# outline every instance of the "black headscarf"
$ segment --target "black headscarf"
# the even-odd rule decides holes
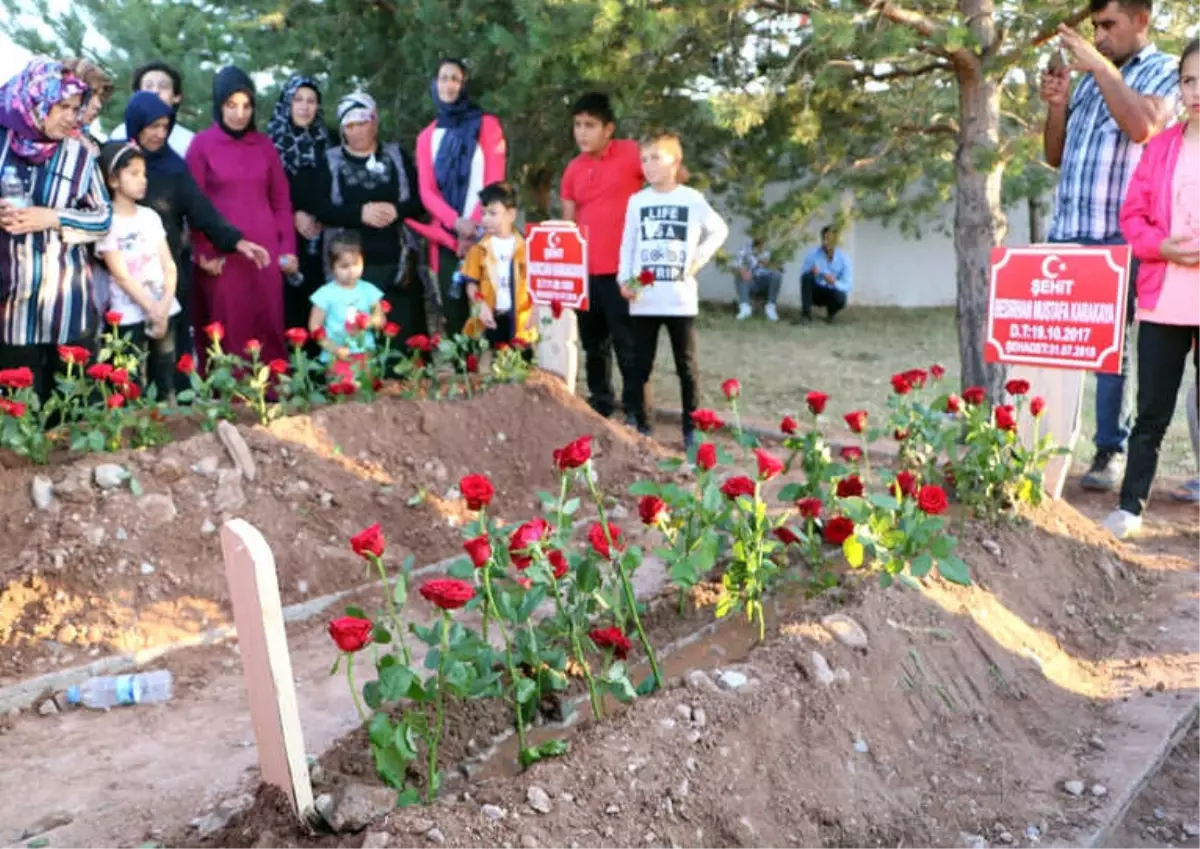
[[[320,91],[312,77],[295,74],[288,79],[281,92],[267,126],[267,132],[279,153],[284,168],[288,175],[293,175],[304,168],[315,167],[323,156],[328,145],[328,132],[325,121]],[[315,92],[318,99],[317,111],[313,121],[308,127],[302,128],[295,125],[292,119],[292,102],[298,90],[306,87]]]
[[[128,140],[136,141],[141,131],[158,119],[165,117],[170,119],[168,134],[175,124],[175,110],[166,104],[154,92],[140,91],[134,94],[127,104],[125,115],[125,126]],[[142,150],[148,174],[155,175],[177,174],[187,171],[187,166],[183,158],[171,148],[165,138],[162,147],[156,151]]]
[[[220,70],[215,76],[213,82],[213,114],[214,120],[224,132],[233,138],[239,139],[247,133],[255,129],[255,117],[253,113],[253,107],[255,99],[255,87],[249,75],[236,66],[229,66]],[[229,98],[240,92],[244,92],[250,97],[252,105],[251,120],[245,129],[238,131],[233,130],[224,124],[222,106]]]

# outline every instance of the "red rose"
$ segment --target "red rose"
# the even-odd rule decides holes
[[[6,399],[0,399],[0,407],[6,415],[18,419],[24,416],[27,408],[25,403]]]
[[[903,395],[907,394],[911,391],[912,387],[904,374],[894,374],[891,378],[891,382],[894,393],[898,395]]]
[[[733,400],[740,396],[740,382],[735,378],[731,378],[724,381],[721,385],[721,389],[727,400]]]
[[[588,634],[593,643],[600,649],[611,649],[616,659],[622,660],[626,659],[632,647],[632,643],[627,636],[614,626],[603,629],[594,629]]]
[[[306,329],[302,327],[294,327],[289,329],[285,332],[285,336],[290,346],[297,348],[302,347],[307,342],[309,335]]]
[[[930,366],[930,373],[935,380],[941,380],[945,374],[945,368],[940,364],[935,363]]]
[[[288,361],[280,358],[272,360],[268,365],[269,372],[277,377],[282,376],[287,374],[289,370],[289,365]]]
[[[468,582],[455,579],[434,579],[426,582],[419,588],[419,593],[430,603],[443,610],[452,610],[462,608],[475,596],[475,588]]]
[[[1015,431],[1017,425],[1014,406],[1010,405],[1001,405],[996,407],[994,411],[996,427],[1003,431]]]
[[[781,542],[786,545],[800,544],[801,538],[789,528],[785,526],[781,526],[773,530],[774,536]]]
[[[557,320],[562,316],[564,309],[563,303],[559,301],[555,301],[551,304],[550,308],[553,319]]]
[[[839,545],[854,534],[855,525],[852,519],[842,516],[834,516],[824,524],[823,534],[825,541],[830,544]]]
[[[114,310],[105,311],[104,317],[105,323],[114,327],[119,326],[123,317],[120,312]]]
[[[691,414],[692,420],[696,428],[705,433],[716,431],[724,427],[725,423],[719,418],[715,412],[709,409],[698,409]]]
[[[864,492],[864,484],[858,475],[851,475],[843,479],[839,480],[836,486],[836,493],[839,498],[861,497]]]
[[[141,396],[141,388],[135,383],[131,382],[124,385],[121,390],[125,397],[129,401],[137,401]]]
[[[441,334],[434,334],[430,339],[430,348],[433,349],[440,347],[442,340]],[[524,344],[520,339],[514,340],[514,344],[522,348]]]
[[[819,518],[823,506],[821,499],[814,497],[807,497],[797,501],[796,506],[801,516],[805,518],[814,520]]]
[[[394,322],[387,322],[384,326],[382,330],[383,335],[388,338],[394,338],[398,337],[401,331],[401,326]]]
[[[781,420],[780,429],[783,434],[791,436],[796,434],[799,427],[798,422],[790,416],[786,416]]]
[[[185,375],[190,375],[195,372],[196,366],[194,357],[190,353],[186,353],[179,357],[176,368],[178,372]]]
[[[350,539],[352,551],[357,555],[366,559],[369,554],[379,559],[384,554],[386,543],[380,524],[376,523],[364,529]]]
[[[649,269],[644,269],[639,273],[638,280],[639,284],[645,287],[652,287],[656,281],[655,273]]]
[[[65,363],[69,365],[82,365],[87,362],[91,355],[89,350],[79,346],[63,345],[59,345],[57,349],[59,358]]]
[[[592,438],[589,434],[578,438],[563,447],[553,451],[553,461],[556,468],[560,471],[564,472],[579,468],[584,465],[591,459],[592,453],[591,443]]]
[[[766,481],[775,477],[783,471],[784,467],[783,462],[769,453],[761,449],[755,449],[754,451],[757,461],[759,481]]]
[[[721,487],[721,491],[728,499],[733,500],[744,496],[749,497],[754,495],[756,491],[756,485],[754,481],[748,477],[744,476],[735,476],[726,480]]]
[[[358,388],[356,383],[352,380],[346,380],[344,379],[333,382],[327,387],[330,394],[336,397],[347,397],[355,394]]]
[[[0,370],[0,386],[10,389],[22,389],[32,387],[34,380],[33,372],[27,367],[20,367]]]
[[[1036,396],[1031,400],[1030,407],[1030,412],[1035,418],[1041,416],[1044,411],[1046,404],[1044,397],[1040,396]]]
[[[355,314],[354,321],[355,328],[359,331],[365,331],[370,326],[372,319],[371,315],[361,312]]]
[[[220,343],[225,336],[225,332],[223,324],[219,322],[212,322],[203,328],[205,333],[213,343]]]
[[[935,484],[920,486],[917,496],[917,502],[920,509],[930,515],[937,515],[943,513],[948,507],[948,499],[945,491],[939,486]]]
[[[494,350],[498,353],[509,350],[510,347],[508,343],[505,342],[501,342],[496,345]]]
[[[532,579],[524,576],[518,576],[514,578],[515,583],[523,589],[527,591],[531,589],[533,585]]]
[[[466,355],[464,364],[467,372],[473,374],[479,372],[479,359],[477,355],[473,353]]]
[[[839,453],[842,459],[851,463],[856,462],[862,457],[863,453],[862,449],[856,446],[847,445],[841,448]]]
[[[494,485],[487,476],[480,474],[469,474],[461,479],[459,485],[460,491],[467,502],[468,509],[476,512],[490,505],[495,495]]]
[[[108,378],[111,384],[117,387],[122,387],[126,385],[131,381],[127,369],[119,368],[111,371]]]
[[[428,352],[432,350],[431,340],[425,335],[419,334],[408,337],[405,344],[408,348],[424,352]]]
[[[349,616],[345,616],[331,621],[328,626],[328,632],[340,651],[347,653],[356,653],[371,643],[374,626],[370,620]]]
[[[321,344],[327,339],[327,333],[323,327],[318,327],[311,332],[311,338],[314,343]]]
[[[114,410],[123,406],[125,402],[124,396],[120,394],[111,394],[106,400],[106,406],[110,409]]]
[[[385,316],[390,314],[392,311],[392,306],[390,302],[385,299],[381,299],[378,303],[379,309]]]
[[[543,539],[549,533],[549,525],[544,519],[539,517],[524,523],[513,532],[509,540],[509,550],[514,566],[518,569],[525,569],[530,565],[531,559],[528,550]]]
[[[911,497],[916,494],[918,485],[918,480],[915,474],[907,470],[902,470],[896,474],[894,485],[897,491],[897,497]]]
[[[810,391],[806,396],[806,401],[808,408],[813,415],[818,416],[822,414],[826,406],[829,399],[828,395],[822,392],[816,391]]]
[[[952,393],[947,396],[945,410],[949,414],[955,414],[959,412],[961,408],[961,403],[962,399],[956,394]]]
[[[714,443],[705,442],[698,446],[696,453],[696,465],[704,471],[710,471],[717,463],[717,458],[716,447]]]
[[[107,379],[114,369],[112,365],[107,363],[97,363],[88,367],[85,373],[90,378],[97,381],[103,381]]]
[[[1016,396],[1022,396],[1027,394],[1030,390],[1030,384],[1027,380],[1021,379],[1010,379],[1005,386],[1006,391],[1009,395]]]
[[[986,399],[986,392],[982,387],[976,386],[972,386],[963,391],[962,396],[967,403],[977,406],[984,403]]]
[[[486,534],[467,540],[462,545],[469,556],[475,568],[481,568],[485,566],[492,557],[492,550],[488,536]]]
[[[903,373],[904,378],[913,388],[923,388],[928,380],[928,373],[921,369],[911,369]]]
[[[910,432],[906,429],[900,428],[896,428],[893,433],[894,440],[898,442],[902,441],[908,438]]]
[[[668,517],[668,509],[666,503],[660,498],[656,496],[644,496],[639,502],[639,515],[644,525],[655,526],[665,522]]]
[[[859,410],[845,414],[844,419],[851,431],[857,434],[861,434],[865,430],[868,416],[867,412],[863,410]]]
[[[605,526],[596,521],[589,530],[588,538],[594,551],[601,556],[607,559],[612,559],[614,547],[617,551],[623,550],[625,546],[620,529],[611,523],[607,525],[608,535],[605,534]],[[612,549],[609,544],[609,536],[612,539]]]
[[[563,552],[557,549],[551,549],[547,554],[547,559],[551,565],[553,577],[558,581],[565,577],[569,569],[569,564],[567,559]]]
[[[245,349],[246,354],[251,357],[256,357],[261,353],[262,347],[261,343],[259,340],[252,338],[246,342]]]

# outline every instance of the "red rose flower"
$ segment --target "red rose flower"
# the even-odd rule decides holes
[[[285,333],[286,341],[293,347],[298,348],[305,345],[309,337],[307,330],[302,327],[294,327],[288,329]]]
[[[0,407],[7,416],[18,419],[24,416],[27,408],[25,403],[19,401],[4,399],[0,399]]]
[[[863,409],[845,414],[844,419],[851,431],[857,434],[863,433],[866,427],[868,415]]]
[[[114,327],[119,326],[123,317],[120,312],[113,310],[105,311],[104,317],[105,323]]]
[[[329,384],[328,389],[329,393],[336,397],[347,397],[355,394],[357,390],[357,385],[354,381],[342,379]]]
[[[665,522],[669,515],[666,503],[660,497],[647,495],[640,499],[638,508],[640,517],[643,524],[649,526],[654,526]]]
[[[443,610],[452,610],[462,608],[475,596],[475,589],[472,584],[465,581],[454,579],[435,579],[425,582],[419,589],[419,593],[430,603]]]
[[[823,529],[823,535],[826,542],[835,545],[840,545],[854,534],[855,525],[852,519],[844,516],[834,516],[826,522]]]
[[[252,338],[246,342],[245,349],[246,356],[255,357],[261,353],[262,347],[261,343],[259,340]]]
[[[107,408],[114,410],[123,406],[125,402],[125,397],[120,394],[111,394],[105,401]]]
[[[1027,394],[1030,390],[1030,385],[1029,381],[1022,379],[1010,379],[1005,386],[1006,391],[1009,395],[1016,396],[1022,396]]]
[[[406,341],[406,346],[411,349],[421,351],[426,353],[432,350],[432,346],[431,341],[428,336],[421,334],[417,334],[409,337]]]
[[[190,375],[194,373],[196,369],[196,365],[194,357],[189,353],[185,353],[179,357],[176,368],[179,373],[186,375]]]
[[[141,396],[141,389],[137,383],[130,382],[121,387],[122,393],[128,401],[137,401]]]
[[[903,395],[907,394],[911,391],[912,387],[904,374],[894,374],[891,378],[891,382],[894,393],[898,395]]]
[[[508,343],[504,342],[496,343],[495,349],[494,349],[497,353],[509,350],[510,347]]]
[[[797,501],[796,506],[801,516],[807,519],[815,519],[819,518],[823,507],[821,499],[814,497],[807,497]]]
[[[441,346],[442,339],[441,334],[434,334],[430,339],[430,349],[436,349]],[[518,347],[523,347],[524,343],[520,339],[514,340],[514,344],[518,345]]]
[[[986,392],[982,387],[976,386],[972,386],[963,391],[962,396],[967,403],[977,406],[983,404],[986,399]]]
[[[952,393],[947,396],[945,410],[949,414],[956,414],[960,412],[962,399],[956,394]]]
[[[908,438],[910,432],[906,429],[900,428],[896,428],[893,433],[894,440],[898,442],[902,441]]]
[[[590,528],[588,534],[589,541],[594,551],[601,556],[607,559],[612,559],[614,547],[617,551],[623,550],[625,546],[620,529],[611,523],[607,525],[608,535],[605,534],[605,526],[596,521]],[[610,548],[608,537],[612,539],[612,548]]]
[[[561,318],[564,308],[562,302],[558,301],[554,301],[550,306],[552,318],[556,320]]]
[[[783,434],[791,436],[796,434],[799,427],[798,422],[790,416],[786,416],[781,420],[780,429]]]
[[[390,302],[385,299],[381,299],[378,303],[379,309],[385,316],[390,314],[392,311],[392,306]]]
[[[364,529],[350,539],[352,551],[357,555],[366,559],[370,555],[379,558],[384,554],[386,543],[380,524],[376,523]]]
[[[213,343],[219,343],[225,337],[225,332],[223,324],[219,322],[212,322],[203,328],[204,332]]]
[[[85,372],[88,377],[97,381],[103,381],[107,379],[114,369],[112,365],[108,363],[97,363],[88,367]]]
[[[766,481],[771,479],[782,473],[784,466],[783,462],[766,451],[762,449],[755,449],[754,451],[757,461],[759,480]]]
[[[398,337],[401,331],[401,326],[394,322],[387,322],[382,329],[383,335],[388,338],[394,338]]]
[[[486,534],[467,540],[462,545],[469,556],[475,568],[481,568],[485,566],[492,557],[492,550],[488,536]]]
[[[593,438],[589,435],[584,435],[562,447],[553,451],[553,461],[556,469],[565,472],[582,467],[591,459],[592,453],[591,442]]]
[[[858,475],[851,475],[838,481],[836,488],[836,493],[839,498],[861,497],[864,492],[864,484]]]
[[[748,497],[753,496],[756,490],[756,485],[754,481],[748,477],[744,476],[735,476],[726,480],[721,487],[721,491],[728,499],[733,500],[744,496]]]
[[[288,361],[280,358],[272,360],[268,365],[269,372],[277,377],[282,376],[287,374],[289,370],[289,365]]]
[[[848,462],[854,463],[861,459],[863,453],[862,449],[856,446],[848,445],[841,448],[839,453],[842,459]]]
[[[487,476],[480,474],[469,474],[460,480],[459,489],[467,503],[468,509],[476,512],[490,505],[495,495],[494,485]]]
[[[776,538],[785,545],[799,544],[801,540],[799,536],[789,528],[784,525],[774,529],[773,533]]]
[[[327,333],[323,327],[318,327],[311,332],[311,338],[314,343],[321,344],[327,339]]]
[[[911,369],[904,372],[903,376],[910,385],[915,388],[923,388],[927,382],[928,374],[925,370],[919,369]]]
[[[941,380],[944,376],[946,371],[944,367],[940,364],[935,363],[930,366],[930,372],[934,380]]]
[[[898,491],[898,497],[911,497],[916,494],[918,483],[917,477],[910,471],[906,470],[902,470],[895,475],[895,486]]]
[[[725,423],[719,417],[715,412],[709,409],[698,409],[691,414],[692,420],[696,428],[705,433],[713,432],[724,427]]]
[[[371,643],[374,626],[370,620],[349,616],[345,616],[331,621],[328,626],[328,632],[340,651],[347,653],[356,653]]]
[[[531,520],[521,525],[511,534],[509,541],[509,551],[514,566],[518,569],[525,569],[531,564],[531,556],[527,553],[530,548],[542,540],[549,533],[549,526],[545,519],[539,517]]]
[[[514,578],[515,583],[523,589],[527,591],[531,589],[533,585],[532,579],[522,575]]]
[[[59,345],[57,349],[59,358],[65,363],[69,365],[82,365],[86,363],[91,355],[89,350],[79,346],[63,345]]]
[[[639,273],[638,280],[639,284],[645,287],[652,287],[656,281],[655,273],[649,269],[644,269]]]
[[[361,332],[367,330],[371,323],[372,319],[371,314],[360,312],[355,314],[354,319],[354,323],[355,329]]]
[[[27,367],[20,367],[0,370],[0,386],[10,389],[22,389],[32,387],[34,380],[33,372]]]
[[[826,393],[815,391],[810,391],[806,396],[806,401],[808,408],[813,415],[817,416],[822,414],[826,407],[829,397]]]
[[[1044,397],[1040,396],[1036,396],[1031,400],[1030,407],[1030,412],[1035,418],[1041,416],[1044,411],[1046,404]]]
[[[479,359],[477,355],[472,353],[465,356],[465,368],[467,372],[473,374],[479,372]]]
[[[122,368],[118,368],[111,371],[108,378],[111,384],[117,387],[122,387],[126,385],[131,381],[127,370]]]
[[[717,458],[716,447],[714,443],[707,442],[699,445],[696,452],[696,465],[704,471],[709,471],[717,465]]]
[[[937,515],[943,513],[948,507],[948,499],[945,491],[939,486],[935,484],[921,486],[917,496],[917,502],[920,509],[930,515]]]
[[[569,563],[563,552],[557,549],[551,549],[547,554],[547,559],[551,566],[553,576],[556,580],[560,580],[565,577],[569,569]]]
[[[721,385],[721,389],[727,400],[733,400],[740,396],[740,382],[735,378],[731,378],[724,381]]]
[[[1017,426],[1015,411],[1013,405],[1001,405],[996,407],[994,411],[996,427],[1003,431],[1015,431]]]
[[[615,627],[601,629],[594,629],[588,634],[593,643],[600,649],[611,649],[616,659],[622,660],[626,659],[633,645],[628,637]]]

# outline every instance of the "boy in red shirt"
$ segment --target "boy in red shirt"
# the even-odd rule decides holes
[[[614,349],[623,384],[622,401],[627,420],[639,406],[628,302],[622,297],[617,279],[620,248],[628,200],[645,185],[637,141],[613,138],[616,120],[608,96],[594,92],[583,95],[573,107],[574,136],[581,153],[567,165],[561,184],[564,218],[577,222],[588,243],[589,310],[578,314],[579,333],[585,355],[585,370],[591,407],[602,416],[612,416],[616,402],[612,378],[612,356]]]

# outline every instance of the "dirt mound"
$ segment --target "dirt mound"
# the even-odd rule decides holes
[[[462,474],[483,471],[495,480],[500,519],[524,519],[537,509],[536,493],[557,481],[549,460],[552,449],[584,433],[594,434],[607,489],[622,493],[631,481],[653,475],[659,446],[599,417],[550,378],[534,378],[527,384],[500,387],[470,400],[451,403],[384,398],[371,405],[348,404],[242,431],[257,466],[256,480],[245,481],[216,437],[202,434],[158,449],[87,458],[62,467],[7,469],[0,511],[0,683],[105,654],[130,652],[171,642],[227,623],[229,611],[217,526],[226,518],[239,516],[262,530],[275,553],[285,605],[361,584],[366,579],[361,563],[348,549],[347,538],[371,522],[380,521],[389,540],[388,560],[398,565],[411,552],[421,565],[461,552],[459,527],[465,515],[455,487]],[[96,486],[95,468],[107,464],[123,465],[134,479],[106,491]],[[30,497],[35,477],[52,480],[55,498],[47,509],[35,509]]]

